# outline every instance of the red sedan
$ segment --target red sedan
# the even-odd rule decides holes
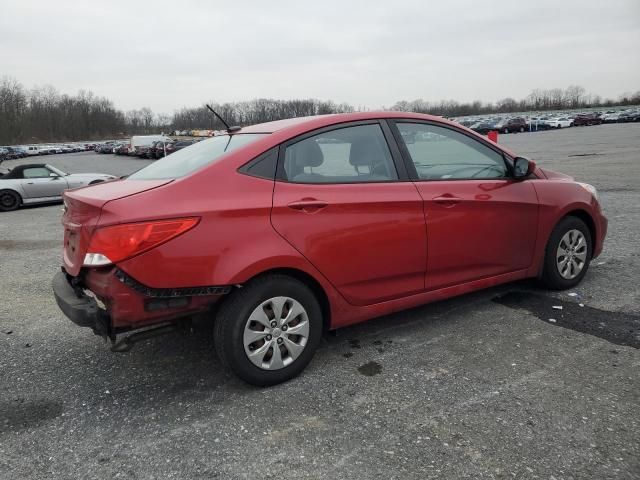
[[[115,341],[117,334],[155,325],[164,328],[200,312],[215,318],[215,347],[223,363],[245,381],[262,386],[282,382],[301,372],[311,359],[324,330],[338,328],[389,313],[503,283],[534,276],[553,290],[575,287],[586,274],[590,261],[601,253],[607,228],[594,187],[541,168],[462,126],[429,115],[395,112],[372,112],[297,118],[230,130],[227,135],[216,136],[172,154],[123,179],[65,193],[63,268],[52,281],[59,308],[73,321]],[[132,335],[147,337],[154,329]]]

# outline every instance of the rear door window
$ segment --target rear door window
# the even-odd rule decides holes
[[[397,180],[398,176],[391,154],[380,125],[376,123],[342,128],[321,133],[292,144],[286,147],[284,165],[285,174],[288,181],[298,183],[332,183],[381,182]]]

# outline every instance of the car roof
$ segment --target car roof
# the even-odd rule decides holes
[[[23,178],[23,171],[28,168],[36,168],[47,167],[47,164],[23,164],[21,165],[17,165],[14,167],[6,174],[1,178],[6,179],[19,179]]]
[[[481,139],[485,142],[490,143],[486,136],[480,134],[463,125],[438,116],[411,112],[389,111],[373,111],[371,112],[357,112],[341,114],[334,114],[295,118],[271,122],[244,127],[238,131],[231,133],[234,135],[263,133],[267,135],[260,139],[230,153],[228,159],[238,167],[246,162],[246,156],[256,156],[275,146],[293,139],[298,136],[327,127],[333,127],[340,128],[340,124],[363,121],[385,119],[401,119],[408,120],[429,121],[442,126],[448,126],[458,131],[463,131],[469,136]],[[494,145],[512,158],[517,155],[502,144]],[[213,165],[219,165],[226,162],[220,162]]]
[[[423,114],[408,112],[386,111],[374,111],[370,112],[358,112],[338,114],[331,114],[293,118],[275,121],[244,127],[238,133],[273,133],[288,129],[295,130],[303,130],[320,128],[336,124],[357,121],[390,118],[404,118],[422,120],[430,120],[457,125],[441,117]]]

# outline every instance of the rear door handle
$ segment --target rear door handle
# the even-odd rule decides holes
[[[436,203],[451,207],[461,202],[462,200],[461,198],[455,197],[451,195],[442,195],[444,196],[439,196],[432,199]]]
[[[313,199],[305,199],[290,203],[289,202],[288,207],[292,209],[297,210],[303,211],[307,213],[312,213],[316,211],[320,210],[328,206],[328,203],[324,201]]]

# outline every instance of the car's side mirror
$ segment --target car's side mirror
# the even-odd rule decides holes
[[[535,162],[527,159],[523,157],[516,157],[514,160],[514,177],[517,179],[521,179],[525,178],[531,174],[535,170],[536,166]]]

